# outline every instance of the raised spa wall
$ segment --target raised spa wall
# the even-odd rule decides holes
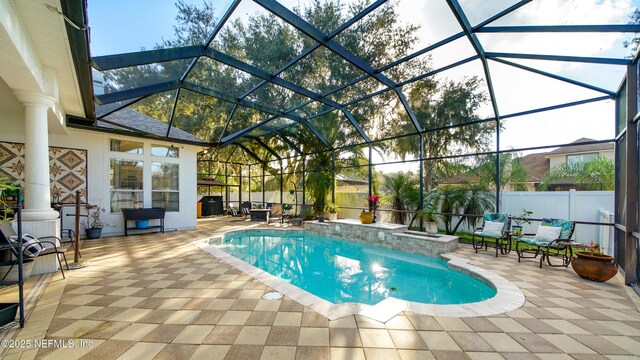
[[[388,224],[384,223],[370,224],[362,224],[357,220],[344,219],[327,222],[309,221],[304,222],[304,227],[306,231],[320,235],[339,238],[350,241],[378,246],[411,253],[437,257],[441,254],[451,252],[457,248],[458,242],[458,237],[446,235],[429,235],[425,233],[411,231],[407,233],[408,229],[408,225]]]

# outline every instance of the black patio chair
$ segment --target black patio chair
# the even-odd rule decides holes
[[[58,246],[54,241],[44,240],[42,239],[51,239],[60,241],[59,237],[51,236],[34,238],[44,249],[35,256],[33,255],[29,244],[23,246],[23,258],[30,258],[32,259],[38,256],[40,257],[50,255],[55,255],[60,267],[64,279],[65,276],[60,258],[60,254],[65,261],[65,265],[68,271],[69,269],[65,253],[67,246],[65,245]],[[8,222],[0,223],[0,236],[2,239],[2,243],[15,246],[15,242],[11,238],[17,238],[17,235],[11,226]],[[12,268],[18,263],[16,261],[11,267],[5,276],[10,273]]]

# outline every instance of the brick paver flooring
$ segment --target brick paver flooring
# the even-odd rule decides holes
[[[244,226],[249,223],[226,219],[209,219],[199,222],[198,230],[149,235],[112,238],[84,242],[83,257],[90,265],[82,270],[69,271],[67,280],[54,276],[19,337],[36,336],[38,327],[43,327],[47,339],[83,339],[92,341],[91,348],[67,348],[53,347],[20,351],[14,348],[8,351],[4,358],[81,359],[279,359],[342,359],[346,360],[369,359],[636,359],[640,353],[640,315],[633,295],[615,278],[604,284],[581,280],[571,269],[545,267],[539,270],[536,260],[518,262],[515,254],[495,258],[491,251],[474,254],[469,245],[460,245],[457,254],[471,259],[473,264],[497,273],[518,285],[526,295],[526,304],[518,310],[496,316],[462,318],[436,317],[402,313],[384,324],[359,316],[353,316],[331,321],[287,298],[274,301],[260,299],[268,288],[260,282],[221,262],[193,245],[193,241],[223,230]]]

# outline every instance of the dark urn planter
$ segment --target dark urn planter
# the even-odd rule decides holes
[[[99,239],[101,236],[102,228],[86,228],[85,231],[86,231],[87,239]]]
[[[0,326],[2,326],[14,321],[16,316],[17,311],[19,304],[17,303],[0,303]]]
[[[601,254],[593,254],[590,252],[576,252],[577,258],[572,260],[571,264],[575,272],[582,278],[594,281],[603,282],[607,281],[616,275],[618,267],[618,265],[613,262],[614,257]]]

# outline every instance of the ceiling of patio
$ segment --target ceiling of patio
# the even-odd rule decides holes
[[[374,142],[422,133],[437,135],[444,128],[430,123],[424,110],[412,111],[420,99],[444,97],[448,80],[463,83],[475,75],[480,81],[479,91],[486,99],[470,114],[452,115],[448,126],[471,124],[503,125],[509,119],[581,105],[608,101],[616,91],[629,63],[630,50],[624,47],[621,34],[630,39],[640,26],[627,24],[630,14],[618,14],[616,23],[603,16],[562,16],[569,13],[598,14],[598,8],[569,8],[563,0],[530,1],[496,0],[487,3],[470,0],[442,0],[429,2],[428,9],[412,0],[355,0],[335,1],[337,8],[330,21],[306,10],[315,6],[313,0],[286,1],[262,0],[215,0],[212,26],[183,41],[167,41],[159,35],[153,44],[140,43],[138,47],[151,47],[155,50],[131,52],[137,48],[112,48],[113,55],[93,52],[92,64],[106,79],[105,93],[95,96],[98,126],[147,132],[131,115],[131,109],[164,123],[156,131],[169,139],[200,141],[205,145],[223,148],[233,144],[263,159],[276,159],[282,148],[297,154],[349,146],[364,146]],[[133,38],[145,31],[144,19],[140,24],[122,24]],[[89,23],[103,21],[91,8],[93,1],[89,1]],[[257,19],[267,25],[259,29],[246,26]],[[238,43],[241,34],[255,43]],[[391,13],[394,20],[385,24]]]

